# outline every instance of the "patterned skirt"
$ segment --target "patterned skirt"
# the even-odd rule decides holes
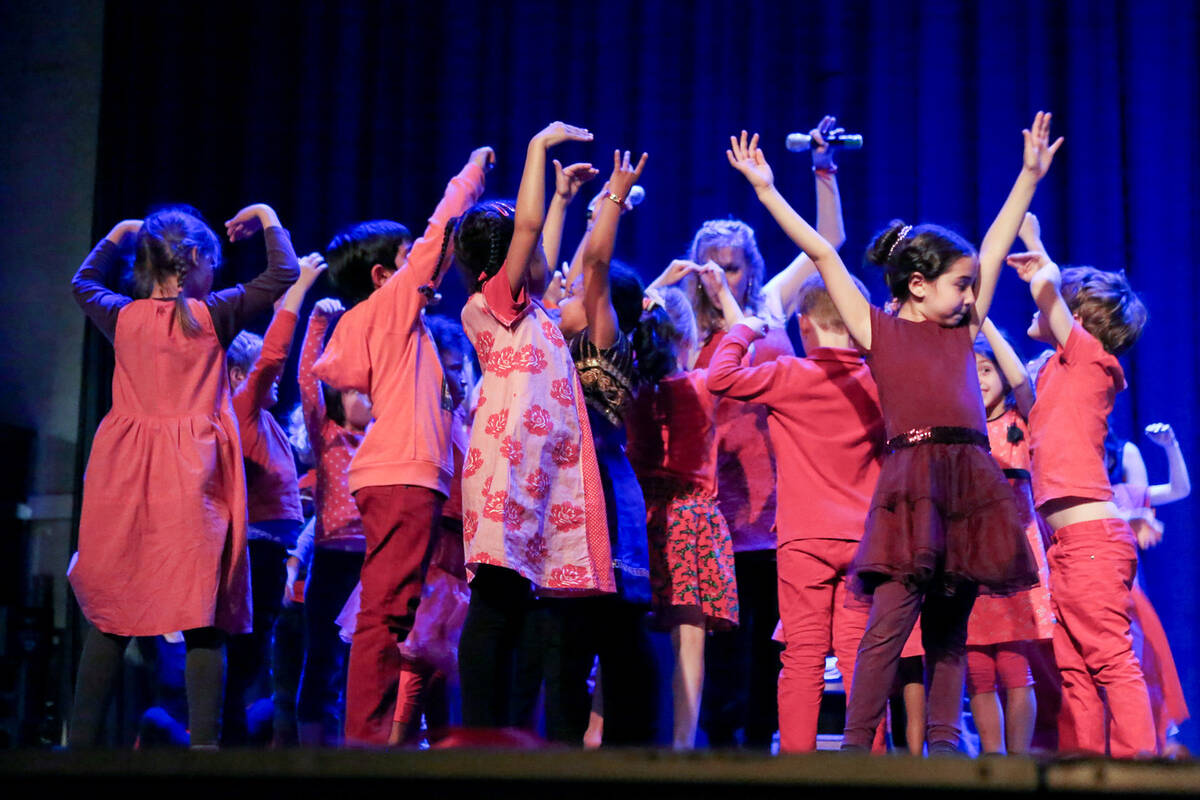
[[[738,623],[738,603],[732,542],[728,527],[718,508],[716,499],[696,483],[651,476],[642,482],[647,509],[652,604],[658,619],[668,618],[671,606],[692,606],[701,608],[708,630],[727,629]]]

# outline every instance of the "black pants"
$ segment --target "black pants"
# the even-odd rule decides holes
[[[459,646],[459,666],[464,727],[501,728],[513,724],[514,711],[511,701],[514,683],[516,653],[533,604],[530,582],[513,570],[481,564],[471,585],[471,596]]]
[[[358,581],[364,559],[364,553],[317,547],[314,552],[305,587],[304,619],[306,638],[304,664],[297,701],[297,717],[300,723],[321,723],[323,743],[334,746],[339,740],[344,718],[344,693],[349,645],[341,640],[336,620]]]
[[[742,730],[741,744],[747,748],[768,749],[778,725],[777,685],[781,664],[781,645],[771,637],[779,620],[776,559],[774,550],[736,552],[735,565],[739,604],[739,626],[731,631],[712,633],[707,642],[705,680],[700,723],[711,747],[735,747],[739,745],[737,731]]]
[[[263,696],[268,696],[271,643],[272,632],[282,604],[282,596],[286,580],[286,548],[281,544],[267,539],[253,539],[248,542],[253,606],[253,628],[251,633],[229,637],[228,652],[228,669],[221,743],[224,747],[248,745],[246,707],[260,698],[247,696],[248,691],[261,681],[264,688]]]

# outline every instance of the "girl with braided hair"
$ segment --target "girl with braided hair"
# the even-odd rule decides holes
[[[477,727],[502,728],[512,723],[509,702],[517,644],[534,593],[542,597],[582,597],[616,592],[603,489],[581,384],[565,338],[537,300],[547,271],[541,236],[546,214],[544,186],[548,148],[566,141],[591,141],[588,131],[556,121],[530,140],[515,208],[495,201],[474,206],[458,222],[452,238],[454,257],[473,291],[462,312],[463,325],[477,352],[483,377],[463,472],[463,536],[472,592],[459,650],[464,725]],[[547,717],[554,716],[556,697],[547,696]]]
[[[192,209],[168,208],[145,219],[119,222],[86,259],[71,282],[78,304],[115,347],[112,408],[96,430],[84,482],[78,549],[68,573],[78,603],[91,624],[80,661],[69,739],[71,747],[97,746],[104,712],[131,637],[183,632],[187,647],[186,683],[192,746],[216,747],[219,733],[226,635],[250,632],[252,615],[247,558],[247,509],[242,454],[225,365],[225,351],[241,327],[270,308],[299,274],[289,235],[268,205],[248,206],[225,224],[231,241],[247,237],[262,229],[266,239],[268,268],[250,283],[211,293],[213,271],[221,258],[218,238]],[[107,288],[121,262],[119,247],[128,239],[136,240],[135,276],[138,300]]]

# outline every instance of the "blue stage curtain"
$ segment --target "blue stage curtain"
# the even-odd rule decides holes
[[[275,204],[301,252],[321,248],[341,225],[367,218],[397,218],[419,232],[445,184],[476,145],[495,145],[499,164],[488,180],[490,195],[514,194],[528,137],[554,118],[588,126],[597,134],[593,146],[567,145],[554,153],[563,161],[591,159],[606,176],[613,148],[649,151],[645,204],[623,221],[618,253],[649,279],[682,251],[703,219],[734,214],[754,225],[771,273],[785,266],[795,252],[724,158],[729,134],[744,128],[761,132],[781,190],[808,216],[814,206],[809,159],[783,150],[785,134],[808,129],[826,112],[865,137],[866,149],[839,157],[848,240],[842,254],[884,301],[880,277],[860,262],[871,235],[893,218],[947,224],[978,243],[1021,166],[1021,132],[1038,109],[1051,109],[1066,144],[1034,202],[1050,252],[1060,263],[1125,269],[1153,315],[1144,338],[1124,360],[1132,387],[1119,401],[1116,428],[1141,446],[1154,482],[1165,481],[1165,459],[1139,432],[1153,420],[1172,423],[1196,472],[1200,474],[1196,410],[1198,358],[1194,328],[1200,199],[1198,55],[1200,8],[1195,2],[1090,0],[759,2],[369,2],[260,2],[107,3],[96,233],[161,201],[180,200],[197,205],[218,222],[251,201]],[[1200,711],[1200,648],[1192,619],[1200,605],[1200,546],[1194,524],[1194,499],[1161,509],[1167,538],[1143,558],[1143,577],[1166,625],[1192,707]],[[1029,356],[1038,349],[1022,335],[1033,307],[1024,284],[1006,275],[993,314]],[[226,282],[251,276],[262,258],[257,243],[227,248]],[[87,364],[97,404],[84,415],[104,410],[104,344],[92,341]],[[582,226],[583,197],[569,216],[563,256],[568,256]],[[451,276],[443,310],[455,316],[464,295]],[[1200,747],[1193,723],[1186,741]]]

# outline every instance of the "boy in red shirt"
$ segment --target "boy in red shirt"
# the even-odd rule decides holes
[[[1028,332],[1033,339],[1056,347],[1037,377],[1037,399],[1029,416],[1035,504],[1055,532],[1048,556],[1052,605],[1057,621],[1052,644],[1062,679],[1063,703],[1059,721],[1060,751],[1105,754],[1107,737],[1110,755],[1121,758],[1154,754],[1156,735],[1144,677],[1132,649],[1129,611],[1130,591],[1137,564],[1136,538],[1114,504],[1104,458],[1104,438],[1115,395],[1125,387],[1124,373],[1116,358],[1135,343],[1146,321],[1146,309],[1123,276],[1086,267],[1069,269],[1062,273],[1043,251],[1010,256],[1008,261],[1029,284],[1038,309]],[[1111,720],[1106,736],[1106,707]]]
[[[760,366],[741,366],[752,342],[765,334],[766,323],[750,316],[729,330],[709,365],[708,389],[716,394],[768,406],[768,429],[776,456],[779,611],[785,642],[778,692],[781,751],[804,752],[815,750],[825,659],[832,647],[849,692],[858,646],[866,626],[869,605],[853,601],[846,607],[846,574],[863,532],[884,449],[884,430],[876,387],[864,360],[842,322],[818,274],[805,280],[798,292],[799,325],[806,358],[783,356]]]
[[[361,512],[367,548],[361,575],[363,592],[348,664],[345,737],[349,745],[386,745],[391,731],[401,662],[398,647],[411,629],[422,586],[424,565],[452,479],[451,432],[453,417],[449,385],[422,315],[441,275],[435,275],[447,222],[474,204],[483,192],[485,171],[495,160],[491,147],[476,149],[460,173],[453,178],[421,237],[408,252],[405,228],[394,223],[364,223],[336,236],[328,251],[332,277],[342,290],[357,289],[359,303],[343,315],[314,371],[318,378],[337,389],[368,393],[376,416],[349,468],[349,487]]]

